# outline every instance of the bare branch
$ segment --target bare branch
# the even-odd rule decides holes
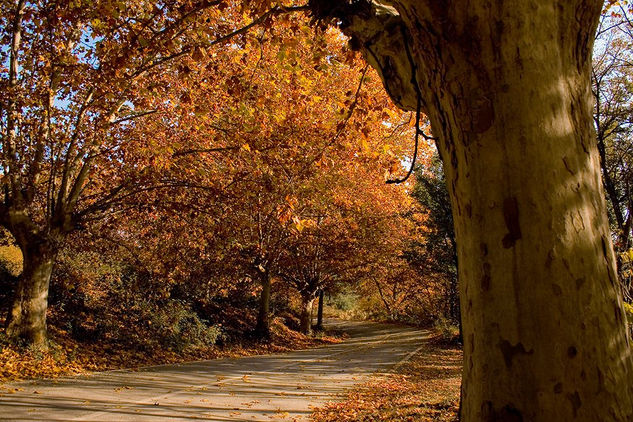
[[[136,113],[130,115],[116,120],[110,123],[112,125],[116,125],[123,122],[132,120],[149,115],[153,114],[157,112],[157,110],[150,110],[148,111]]]

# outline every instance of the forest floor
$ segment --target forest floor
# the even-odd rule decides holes
[[[312,417],[313,422],[344,422],[379,421],[402,422],[408,421],[429,422],[454,422],[458,421],[459,393],[461,383],[462,355],[461,348],[453,342],[447,342],[438,335],[428,339],[414,355],[391,371],[375,375],[367,382],[342,395],[340,401],[334,401],[314,410]]]
[[[287,421],[309,420],[313,409],[324,405],[359,384],[368,382],[374,374],[392,372],[395,365],[417,352],[428,350],[430,331],[405,326],[367,322],[330,320],[326,322],[326,326],[349,333],[349,338],[339,343],[310,349],[270,355],[210,360],[199,362],[151,367],[134,371],[124,370],[103,372],[90,375],[44,380],[6,383],[0,386],[0,420],[59,421],[77,420],[88,421],[136,421],[155,420],[188,421],[192,420]]]
[[[279,320],[274,320],[271,327],[271,340],[266,342],[259,342],[254,340],[231,343],[224,346],[191,347],[178,351],[165,348],[154,348],[150,350],[141,350],[132,347],[124,348],[118,344],[110,344],[106,342],[80,342],[73,339],[55,326],[49,326],[49,334],[52,340],[48,350],[44,351],[23,347],[17,347],[3,341],[0,332],[0,383],[19,380],[43,378],[54,378],[62,376],[85,374],[92,372],[188,362],[213,359],[279,353],[339,343],[347,336],[343,333],[335,331],[327,331],[316,336],[306,336],[288,328]]]

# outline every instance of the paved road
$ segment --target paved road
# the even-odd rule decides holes
[[[345,330],[351,337],[343,343],[283,354],[259,356],[235,359],[222,359],[184,364],[150,367],[135,371],[112,371],[64,379],[6,384],[0,390],[0,420],[19,421],[171,421],[209,420],[214,421],[307,421],[312,407],[321,405],[352,386],[365,380],[373,373],[388,370],[411,354],[422,344],[428,333],[418,329],[366,322],[328,321],[330,327]],[[6,393],[6,387],[19,390],[11,395]]]

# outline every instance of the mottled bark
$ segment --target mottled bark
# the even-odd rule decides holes
[[[12,306],[7,317],[6,328],[6,335],[13,339],[22,339],[28,343],[46,349],[47,339],[46,312],[47,311],[49,286],[55,255],[54,247],[48,242],[39,239],[20,245],[23,255],[23,272],[19,278]]]
[[[318,301],[317,322],[315,326],[316,331],[317,330],[323,330],[323,317],[324,295],[324,291],[321,289],[319,292]]]
[[[304,334],[308,335],[312,333],[312,310],[315,297],[314,295],[302,295],[302,299],[300,319],[300,332]]]
[[[591,115],[590,74],[592,41],[602,2],[585,0],[528,0],[449,2],[400,0],[393,2],[395,10],[381,6],[372,13],[353,13],[339,16],[347,33],[381,75],[388,92],[402,108],[415,109],[418,102],[428,114],[443,162],[452,204],[458,251],[464,354],[462,421],[629,421],[633,419],[633,393],[631,352],[624,322]]]

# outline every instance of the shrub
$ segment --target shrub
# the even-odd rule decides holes
[[[11,245],[0,246],[0,277],[7,275],[13,277],[17,277],[21,274],[22,270],[22,254],[19,248],[15,246]]]
[[[343,311],[350,311],[356,308],[359,297],[355,294],[348,291],[343,291],[333,296],[328,302],[329,305]]]
[[[459,329],[450,319],[442,317],[438,317],[434,323],[434,327],[438,332],[441,336],[443,340],[452,342],[457,340],[459,336]]]
[[[120,257],[104,255],[93,251],[74,251],[69,248],[60,254],[51,283],[51,323],[72,335],[77,340],[89,342],[102,341],[126,348],[143,350],[149,352],[160,349],[168,349],[180,352],[190,347],[211,346],[223,339],[224,331],[219,324],[215,325],[203,319],[190,302],[169,296],[170,282]]]
[[[183,303],[172,299],[162,306],[156,307],[150,315],[148,321],[157,335],[157,339],[162,345],[177,351],[181,351],[192,346],[210,346],[215,344],[222,335],[222,331],[220,325],[208,325],[208,322],[199,318],[199,316]],[[152,304],[147,303],[147,310],[151,312]]]

